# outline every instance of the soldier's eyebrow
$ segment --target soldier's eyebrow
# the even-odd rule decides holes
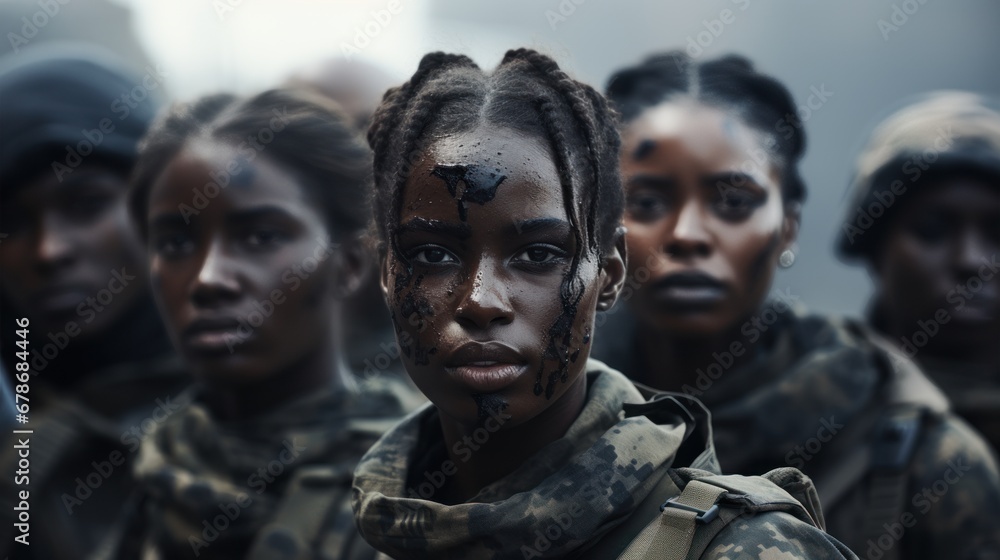
[[[641,141],[637,147],[633,152],[633,159],[637,161],[645,158],[655,150],[656,146],[656,142],[652,140],[647,139]]]
[[[448,236],[463,240],[468,239],[471,235],[471,228],[468,224],[462,223],[451,223],[438,220],[416,217],[408,220],[399,226],[397,234],[401,236],[418,232],[430,233]]]
[[[180,213],[172,212],[170,213],[160,213],[154,216],[149,222],[149,230],[150,232],[162,229],[169,229],[183,227],[188,224]]]

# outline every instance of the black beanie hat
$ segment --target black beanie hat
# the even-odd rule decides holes
[[[10,55],[0,60],[0,187],[7,193],[35,175],[50,169],[60,179],[70,175],[77,166],[88,161],[99,161],[122,169],[127,173],[135,161],[138,143],[153,119],[158,105],[161,75],[152,69],[144,76],[130,72],[110,53],[87,46],[60,45],[54,48],[39,48],[36,53]]]

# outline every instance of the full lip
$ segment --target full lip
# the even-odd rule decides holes
[[[66,313],[74,310],[93,293],[85,283],[68,283],[66,284],[54,284],[33,292],[28,298],[32,308],[48,313]]]
[[[449,355],[445,361],[445,370],[448,375],[478,393],[490,393],[498,391],[512,384],[527,371],[527,360],[516,350],[502,343],[496,342],[469,342],[460,346]]]
[[[694,270],[688,270],[670,274],[655,281],[650,287],[655,299],[672,307],[704,307],[713,305],[721,301],[724,297],[728,288],[725,283],[703,272]]]
[[[225,316],[202,316],[191,321],[181,332],[181,341],[186,347],[199,353],[219,353],[223,351],[232,352],[242,344],[255,336],[253,329],[246,337],[238,335],[237,330],[240,325],[239,319],[233,315]]]

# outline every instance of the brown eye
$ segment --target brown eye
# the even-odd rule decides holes
[[[660,195],[642,191],[627,196],[626,203],[626,210],[629,216],[638,221],[648,221],[653,220],[661,216],[667,212],[668,206],[666,200]]]
[[[562,256],[562,254],[556,252],[553,248],[546,246],[530,247],[517,256],[517,260],[528,262],[534,264],[538,264],[547,263]]]
[[[419,249],[411,254],[412,259],[419,263],[428,264],[444,264],[458,262],[456,258],[443,248],[430,246]]]

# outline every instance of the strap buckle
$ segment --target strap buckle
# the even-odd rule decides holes
[[[666,500],[660,507],[661,514],[669,507],[671,507],[698,514],[695,519],[696,523],[707,524],[717,518],[719,513],[719,506],[716,504],[707,510],[700,509],[675,501],[679,496]]]

